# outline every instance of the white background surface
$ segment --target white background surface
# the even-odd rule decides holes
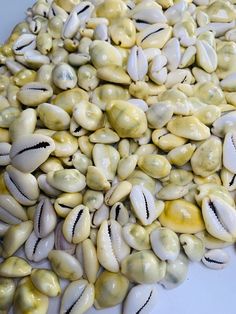
[[[157,306],[153,313],[154,314],[236,314],[236,253],[234,247],[228,250],[231,256],[231,261],[229,267],[221,271],[217,271],[206,269],[203,265],[197,264],[193,264],[191,265],[187,279],[179,288],[168,291],[159,286],[159,297],[157,300]],[[16,23],[20,21],[24,18],[24,13],[26,10],[34,1],[28,0],[0,0],[0,40],[1,44],[5,40]],[[119,309],[107,309],[109,310],[96,312],[92,309],[87,313],[91,314],[97,313],[104,314],[116,314],[121,313]],[[57,310],[54,310],[50,307],[48,314],[57,314]]]

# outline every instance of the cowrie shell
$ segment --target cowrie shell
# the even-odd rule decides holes
[[[204,198],[202,204],[202,212],[206,227],[207,231],[214,237],[227,242],[231,242],[235,239],[236,235],[236,211],[234,207],[230,205],[222,199],[218,197],[213,195],[209,195],[209,197]]]
[[[220,249],[215,249],[211,250],[208,250],[210,251],[206,252],[202,259],[203,264],[209,268],[217,270],[218,269],[222,269],[226,267],[229,262],[229,258],[228,254],[224,251]]]
[[[151,313],[151,312],[154,308],[155,307],[158,296],[157,286],[155,285],[142,284],[136,286],[131,289],[124,303],[124,305],[123,314],[137,314],[141,313],[145,314]]]
[[[11,195],[7,194],[8,195],[0,195],[0,220],[8,224],[17,224],[28,219],[25,211],[23,208]]]
[[[45,174],[43,174],[38,176],[37,180],[40,190],[42,191],[48,196],[53,198],[59,196],[61,193],[62,192],[57,189],[56,189],[50,185],[47,181],[47,175]]]
[[[130,53],[128,60],[127,67],[127,71],[133,81],[139,81],[144,80],[145,75],[147,74],[148,68],[148,64],[147,59],[141,47],[134,46],[131,50]]]
[[[177,69],[179,65],[181,57],[180,43],[179,42],[177,38],[171,38],[173,39],[169,40],[163,48],[162,51],[163,55],[167,58],[168,64],[167,62],[167,67],[169,71],[173,71]]]
[[[128,256],[130,252],[130,248],[125,242],[122,235],[122,229],[119,223],[114,220],[104,221],[101,225],[98,232],[97,237],[97,256],[100,263],[104,268],[112,272],[118,272],[120,267],[119,266],[120,262],[127,256]]]
[[[32,175],[28,173],[27,174],[20,171],[10,165],[6,167],[6,171],[4,174],[4,180],[6,185],[8,189],[17,201],[21,204],[26,206],[30,206],[35,204],[39,196],[39,191],[38,184],[36,178]]]
[[[76,247],[75,244],[69,243],[65,238],[62,231],[63,223],[63,221],[61,221],[57,226],[55,230],[55,249],[57,250],[61,250],[65,251],[70,254],[73,255],[75,252]]]
[[[226,133],[232,131],[236,131],[236,112],[234,111],[233,111],[223,115],[219,118],[213,123],[212,133],[220,137],[224,137]]]
[[[36,48],[36,36],[32,34],[22,34],[14,43],[12,48],[13,48],[14,53],[17,55],[23,55],[25,51],[30,50],[32,50]]]
[[[33,231],[28,239],[25,244],[25,254],[28,260],[32,261],[37,262],[41,261],[46,258],[53,248],[54,246],[54,234],[53,232],[45,237],[41,238],[36,235],[34,231]]]
[[[86,312],[93,304],[95,295],[94,286],[95,285],[91,284],[86,280],[79,280],[71,283],[67,286],[61,300],[60,314],[70,313],[71,314],[81,314]]]
[[[112,207],[110,211],[110,219],[114,219],[115,220],[122,226],[126,224],[127,223],[129,218],[129,214],[127,209],[124,205],[124,204],[120,202],[116,202]]]
[[[223,164],[226,169],[235,174],[236,172],[236,164],[234,156],[236,152],[236,132],[228,132],[225,137],[223,145]]]
[[[26,135],[22,137],[13,143],[10,152],[10,156],[12,165],[19,170],[23,172],[32,172],[37,169],[40,165],[46,161],[50,154],[55,148],[54,141],[50,137],[43,135],[35,134],[30,135]]]
[[[90,231],[90,219],[89,210],[86,206],[82,205],[79,205],[70,211],[65,220],[63,226],[63,234],[66,240],[71,243],[77,244],[82,241],[89,237]]]
[[[55,228],[57,223],[57,216],[53,207],[53,206],[48,198],[43,198],[38,204],[35,211],[34,218],[34,229],[35,233],[38,237],[43,238],[50,234]]]
[[[101,225],[104,220],[108,220],[109,216],[109,207],[104,204],[100,207],[100,208],[92,213],[91,218],[91,225],[93,228],[97,228]],[[111,217],[109,218],[113,219],[115,218]]]
[[[133,185],[130,195],[130,200],[135,214],[144,226],[146,225],[150,225],[158,216],[160,214],[156,208],[154,198],[150,191],[140,185],[135,185],[134,187]]]
[[[79,17],[75,11],[72,11],[68,17],[63,27],[62,34],[64,38],[73,38],[76,34],[78,30],[80,23]]]

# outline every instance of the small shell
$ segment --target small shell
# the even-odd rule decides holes
[[[224,137],[225,136],[227,132],[234,131],[236,131],[236,112],[234,111],[233,111],[223,115],[214,122],[213,124],[212,133],[220,137]]]
[[[139,168],[145,172],[148,175],[156,179],[158,179],[166,176],[170,173],[171,167],[167,159],[163,156],[155,154],[153,154],[147,155],[149,154],[139,157],[138,164]]]
[[[30,275],[32,268],[30,264],[24,259],[16,256],[13,256],[6,259],[1,263],[0,264],[0,276],[8,278],[17,278],[24,277]]]
[[[11,279],[4,278],[0,278],[0,310],[4,312],[6,311],[7,312],[11,306],[13,302],[13,298],[15,293],[16,286],[15,282]]]
[[[62,297],[60,310],[60,314],[63,314],[68,312],[68,311],[72,314],[80,314],[84,313],[91,307],[92,307],[94,301],[95,293],[93,284],[88,283],[87,281],[82,279],[82,280],[75,281],[69,284],[66,288]]]
[[[50,85],[44,83],[38,82],[33,82],[31,83],[25,84],[19,91],[17,95],[17,97],[21,103],[27,106],[36,106],[40,104],[41,103],[45,102],[52,96],[53,92],[53,91]]]
[[[28,260],[36,262],[42,261],[48,257],[48,255],[53,248],[54,246],[54,234],[53,232],[47,236],[43,238],[38,237],[35,233],[34,231],[33,231],[28,239],[25,244],[25,254]]]
[[[158,299],[158,294],[156,285],[141,284],[143,285],[138,285],[134,287],[130,290],[128,295],[124,303],[124,305],[123,314],[135,314],[143,312],[144,313],[151,313],[151,311],[155,308],[157,297]]]
[[[202,240],[198,238],[194,235],[186,234],[181,234],[179,240],[180,238],[180,242],[183,248],[185,253],[190,260],[194,262],[200,262],[205,252],[205,246]]]
[[[36,36],[32,34],[22,34],[22,35],[18,37],[18,38],[14,43],[12,48],[15,54],[18,55],[23,55],[25,51],[30,50],[32,50],[36,48]]]
[[[205,230],[204,231],[196,233],[195,236],[199,238],[203,242],[206,249],[219,249],[227,247],[233,244],[231,243],[233,242],[226,242],[216,238],[212,236]]]
[[[234,162],[234,158],[231,157],[234,156],[235,152],[236,134],[235,132],[228,132],[225,137],[223,147],[223,163],[224,167],[233,173],[236,173],[236,163]]]
[[[160,102],[151,106],[147,111],[146,113],[148,122],[151,128],[155,128],[160,129],[164,127],[171,119],[173,115],[174,110],[173,106],[169,103]]]
[[[120,160],[118,164],[117,172],[118,176],[121,180],[124,180],[128,178],[132,173],[135,169],[137,164],[138,158],[138,156],[136,155],[131,155],[126,157],[125,157]]]
[[[91,44],[89,48],[89,52],[91,57],[92,64],[96,67],[94,68],[99,68],[108,65],[116,65],[121,66],[122,64],[122,57],[119,51],[113,46],[107,42],[98,40],[94,40]]]
[[[35,288],[43,294],[49,297],[55,297],[61,294],[61,290],[60,284],[58,278],[55,273],[47,269],[34,269],[32,272],[30,277]]]
[[[189,191],[189,187],[187,186],[183,186],[177,185],[173,183],[169,183],[162,187],[157,194],[157,198],[163,200],[175,200],[184,197]]]
[[[148,250],[144,250],[139,252],[132,254],[128,256],[122,261],[121,268],[121,272],[132,282],[144,284],[150,284],[155,283],[163,279],[165,275],[166,269],[166,263],[158,259],[152,251]]]
[[[164,278],[160,283],[167,289],[171,289],[175,288],[181,284],[182,284],[185,279],[186,279],[188,270],[188,264],[189,264],[188,260],[185,255],[181,253],[175,261],[170,261],[166,263],[166,274]]]
[[[65,63],[60,63],[54,67],[52,74],[53,82],[56,86],[63,90],[72,89],[76,86],[77,81],[77,77],[74,69],[69,65]]]
[[[164,260],[172,261],[176,260],[180,252],[180,245],[179,240],[177,234],[170,229],[164,228],[156,228],[150,235],[150,240],[152,248],[154,252],[161,260],[166,261]]]
[[[43,238],[50,234],[55,228],[57,223],[57,217],[52,204],[51,203],[49,199],[45,198],[43,198],[38,204],[35,211],[34,218],[34,229],[35,233],[39,238]]]
[[[59,250],[53,250],[49,253],[48,258],[52,267],[55,272],[59,277],[67,279],[71,281],[77,280],[82,276],[83,272],[83,270],[78,260],[73,256],[63,251]]]
[[[83,204],[87,207],[88,207],[91,212],[95,211],[101,207],[104,203],[104,197],[102,192],[92,190],[88,189],[87,189],[83,196]]]
[[[108,220],[109,218],[109,207],[104,204],[101,207],[94,212],[92,213],[91,218],[91,226],[94,227],[100,227],[104,220]],[[110,218],[113,219],[115,218]]]
[[[203,264],[209,268],[214,269],[216,270],[225,268],[229,262],[229,258],[228,254],[224,251],[220,249],[213,249],[215,250],[210,250],[207,252],[205,254],[202,259]]]
[[[47,181],[46,176],[47,178],[46,174],[43,174],[38,176],[37,180],[40,190],[46,194],[47,196],[52,197],[56,197],[61,194],[61,191],[58,190],[51,186]]]
[[[197,49],[196,57],[197,63],[199,66],[200,67],[206,71],[206,72],[211,73],[215,71],[217,67],[217,56],[216,52],[212,46],[207,42],[204,40],[197,40],[196,45],[196,51]]]
[[[144,80],[144,78],[148,71],[148,64],[147,59],[141,47],[134,46],[131,50],[130,53],[127,65],[127,71],[133,81],[139,81]]]
[[[117,272],[119,271],[119,264],[125,257],[129,255],[130,249],[128,245],[124,241],[122,235],[122,229],[120,225],[114,219],[109,221],[104,221],[101,225],[98,232],[97,239],[97,256],[100,263],[104,268],[110,271]]]
[[[17,224],[28,219],[25,211],[21,205],[9,194],[1,195],[0,193],[0,220],[8,224]]]
[[[23,172],[32,172],[39,167],[42,163],[46,161],[50,154],[55,148],[54,141],[50,137],[42,135],[36,134],[31,135],[26,135],[22,137],[12,144],[10,155],[11,161],[13,166],[19,170]]]
[[[132,186],[129,181],[122,181],[112,186],[107,192],[105,196],[105,204],[109,206],[112,206],[117,202],[123,201],[130,193]]]
[[[236,179],[236,174],[233,173],[229,171],[225,168],[224,167],[221,171],[220,176],[224,187],[229,191],[234,191],[236,188],[236,182],[235,177]]]
[[[149,234],[146,230],[145,228],[138,224],[135,224],[129,223],[124,226],[122,231],[123,237],[126,243],[132,248],[138,251],[146,250],[151,248],[149,238]]]
[[[234,240],[236,236],[236,212],[235,207],[230,205],[221,198],[214,195],[210,195],[204,198],[202,204],[202,212],[203,216],[206,226],[207,231],[213,236],[224,241],[230,242]]]
[[[116,202],[112,207],[110,211],[110,219],[114,219],[115,220],[122,226],[126,225],[128,221],[129,217],[129,214],[127,209],[124,205],[124,204],[120,202]]]
[[[89,237],[90,231],[90,220],[89,209],[83,205],[79,205],[70,211],[65,220],[63,226],[63,234],[66,240],[71,243],[77,244],[82,241]]]

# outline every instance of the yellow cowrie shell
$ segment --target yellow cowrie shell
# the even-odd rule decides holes
[[[105,65],[97,70],[97,77],[102,80],[105,81],[118,84],[122,84],[127,85],[131,83],[131,80],[129,76],[126,72],[121,66],[115,65]]]
[[[148,175],[152,177],[157,179],[160,178],[167,176],[170,172],[171,168],[171,166],[168,161],[165,157],[160,155],[156,155],[152,154],[153,155],[146,155],[139,157],[138,164],[138,165],[140,168],[142,170]]]
[[[197,237],[198,236],[187,234],[181,234],[179,240],[180,238],[180,242],[183,247],[185,253],[190,260],[194,262],[200,262],[205,252],[205,246],[202,240]]]
[[[48,103],[43,103],[38,106],[37,111],[38,114],[40,119],[47,128],[57,131],[65,130],[69,128],[70,121],[70,117],[68,113],[63,109],[55,105],[52,105]]]
[[[51,171],[53,171],[62,170],[63,168],[61,161],[57,158],[53,157],[49,157],[40,167],[40,171],[41,170],[45,173],[47,173]]]
[[[187,141],[188,140],[184,138],[179,136],[173,135],[175,134],[168,133],[159,138],[157,146],[162,150],[167,152],[177,147],[184,145]],[[155,136],[155,132],[154,130],[153,134],[154,132],[153,137]]]
[[[145,113],[134,105],[128,102],[124,101],[120,101],[112,101],[109,105],[106,110],[108,119],[112,126],[121,138],[127,137],[136,138],[141,136],[146,131],[147,127],[147,121],[145,115]]]
[[[166,268],[166,263],[158,259],[152,251],[148,250],[144,250],[139,252],[131,254],[124,259],[121,264],[121,271],[131,282],[147,284],[155,283],[161,280],[165,276]]]
[[[52,100],[52,104],[54,104],[60,107],[66,111],[67,113],[71,114],[73,110],[74,105],[76,104],[82,100],[88,100],[88,94],[83,90],[79,88],[75,88],[67,91],[65,91],[59,94]]]
[[[16,278],[28,276],[31,272],[32,268],[30,264],[28,264],[28,262],[22,258],[15,256],[13,256],[6,259],[1,263],[0,264],[0,276],[8,278]]]
[[[92,158],[92,154],[94,146],[94,144],[93,144],[89,141],[89,137],[87,136],[81,136],[80,138],[79,136],[78,143],[80,151],[84,154],[89,158],[91,159]]]
[[[218,137],[212,136],[197,148],[193,155],[191,159],[191,165],[194,173],[203,177],[209,176],[210,175],[216,172],[220,169],[221,165],[222,147],[222,143],[220,139]]]
[[[52,64],[45,64],[41,66],[37,72],[36,80],[39,82],[51,85],[53,85],[52,80],[52,71],[54,67],[54,65]]]
[[[193,180],[193,176],[192,172],[182,169],[172,169],[169,176],[169,181],[172,183],[183,186],[189,184]]]
[[[220,22],[225,23],[230,22],[236,18],[236,14],[233,5],[228,2],[221,1],[217,0],[212,3],[207,7],[206,12],[211,22]]]
[[[33,82],[31,83],[25,84],[19,91],[17,95],[18,100],[23,104],[27,106],[36,106],[40,104],[41,103],[45,102],[52,96],[53,92],[53,91],[50,85],[44,83],[38,82]]]
[[[90,232],[90,219],[89,210],[86,206],[82,205],[79,205],[70,211],[65,220],[63,224],[63,234],[66,240],[70,243],[78,244],[79,243],[85,240],[89,236]]]
[[[77,151],[78,147],[78,142],[76,138],[77,137],[72,136],[69,132],[65,131],[58,131],[52,135],[52,139],[54,140],[55,145],[55,149],[53,153],[56,157],[67,157],[72,155]]]
[[[196,233],[195,236],[201,240],[202,240],[206,249],[219,249],[227,247],[233,244],[231,243],[233,242],[226,242],[222,240],[216,238],[211,235],[205,230],[204,231]]]
[[[79,172],[78,170],[74,169],[62,169],[64,170],[52,171],[47,174],[47,182],[53,187],[64,192],[79,192],[83,190],[85,188],[86,184],[84,175]]]
[[[108,0],[106,1],[101,3],[96,9],[96,15],[99,17],[107,18],[110,21],[114,21],[115,19],[124,17],[127,11],[127,7],[125,3],[123,1],[119,0]]]
[[[154,154],[158,152],[157,147],[153,144],[144,144],[146,145],[142,145],[137,148],[137,150],[135,150],[135,154],[139,157],[146,155]]]
[[[0,278],[0,311],[5,311],[3,312],[4,314],[6,310],[7,312],[11,306],[13,302],[13,298],[15,293],[16,285],[12,279],[2,278]]]
[[[236,56],[236,43],[231,41],[230,42],[224,41],[219,41],[218,40],[216,50],[217,48],[218,66],[217,71],[216,71],[219,78],[220,79],[224,79],[225,77],[233,72],[235,72],[236,68],[235,64]]]
[[[120,86],[118,86],[111,84],[105,84],[103,85],[98,87],[93,91],[92,96],[92,102],[94,103],[103,110],[105,110],[107,105],[112,101],[115,99],[118,100],[126,100],[130,99],[128,90]]]
[[[78,84],[79,86],[87,91],[93,91],[99,84],[99,80],[97,76],[97,72],[96,68],[89,64],[85,64],[85,65],[80,66],[77,73],[78,77]]]
[[[153,105],[148,109],[146,113],[148,122],[150,127],[159,129],[163,127],[169,122],[172,117],[174,111],[173,106],[169,103],[158,103],[154,105]]]
[[[225,93],[226,102],[235,107],[236,105],[236,92],[225,92],[224,95]]]
[[[94,165],[102,171],[107,179],[108,180],[113,180],[115,176],[118,164],[120,157],[118,152],[113,146],[109,145],[99,144],[95,144],[93,150],[93,157]]]
[[[45,295],[49,297],[55,297],[61,294],[61,289],[60,284],[58,278],[55,273],[47,269],[34,269],[31,274],[30,277],[33,284],[38,291]]]
[[[71,55],[72,55],[71,58],[69,54],[68,61],[68,62],[70,61],[71,62],[72,60],[71,66],[72,64],[73,66],[73,60],[72,62],[74,56],[75,57],[78,55],[76,54],[72,54],[75,52],[77,52],[79,44],[79,41],[77,39],[71,40],[73,39],[66,38],[64,41],[64,47],[67,51],[72,53]],[[76,59],[76,58],[74,59],[75,61]]]
[[[149,190],[152,194],[154,194],[156,190],[156,183],[154,179],[150,176],[148,175],[144,172],[140,170],[134,170],[133,172],[127,179],[132,185],[132,186],[136,185],[140,185],[144,187]]]
[[[54,16],[48,20],[48,32],[52,37],[54,39],[59,39],[61,38],[61,34],[63,26],[63,20],[58,16]]]
[[[89,188],[100,191],[107,190],[110,188],[110,184],[101,169],[98,168],[93,166],[89,166],[87,171],[86,182]]]
[[[54,208],[58,216],[65,218],[68,215],[71,210],[82,203],[82,194],[80,193],[63,193],[55,200],[54,204]]]
[[[175,135],[184,137],[185,138],[198,141],[207,139],[210,135],[210,129],[201,122],[197,118],[193,116],[188,116],[190,117],[178,117],[172,120],[168,123],[167,128],[169,131]]]
[[[147,99],[150,94],[150,90],[148,84],[146,82],[142,81],[138,81],[130,84],[129,88],[129,92],[134,98],[145,99],[143,100]]]
[[[131,154],[130,151],[130,141],[127,139],[121,139],[118,144],[118,151],[120,155],[121,158],[125,158],[129,156]]]
[[[138,224],[133,224],[129,223],[124,226],[122,231],[124,239],[129,246],[134,249],[140,251],[150,249],[151,247],[150,245],[149,234],[144,227]]]
[[[100,108],[94,104],[84,100],[82,100],[74,106],[73,111],[73,117],[76,122],[85,129],[90,131],[94,131],[102,127],[103,123],[103,114]]]
[[[180,199],[181,200],[165,201],[165,208],[161,215],[159,216],[159,220],[162,225],[176,232],[183,233],[195,233],[204,230],[205,227],[201,212],[199,208],[193,204],[184,200]]]
[[[224,186],[213,183],[204,183],[206,184],[199,185],[197,189],[197,194],[196,192],[195,198],[200,207],[202,203],[202,202],[205,197],[214,196],[215,196],[222,199],[230,205],[234,207],[235,205],[234,199],[233,199],[231,195],[228,191]]]
[[[88,207],[90,212],[92,212],[100,208],[103,204],[104,200],[103,193],[101,192],[88,189],[87,189],[83,196],[83,204],[87,207]]]
[[[173,183],[168,183],[168,184],[161,188],[161,189],[157,194],[157,198],[161,200],[175,200],[183,197],[187,194],[189,190],[188,186],[183,186],[177,185]]]
[[[83,270],[78,260],[73,256],[61,250],[53,250],[49,253],[48,258],[51,264],[52,268],[57,275],[62,278],[67,279],[71,281],[78,280],[83,274]]]
[[[19,314],[24,314],[28,313],[37,314],[46,314],[48,309],[48,306],[49,302],[48,297],[39,292],[34,286],[29,276],[21,280],[18,285],[15,293],[14,300],[13,309],[14,313]]]
[[[186,164],[191,158],[196,148],[197,147],[193,144],[187,143],[189,144],[182,145],[177,147],[172,150],[167,154],[167,158],[171,164],[173,164],[177,166],[182,166]]]
[[[9,128],[11,124],[20,114],[20,110],[18,108],[14,107],[8,107],[4,109],[0,112],[0,127],[3,128]]]
[[[163,47],[170,38],[172,32],[172,28],[166,24],[162,23],[158,23],[149,26],[137,34],[136,39],[136,41],[137,45],[142,47],[143,49],[148,48],[163,48]]]
[[[85,175],[89,166],[92,166],[92,161],[84,154],[83,154],[79,151],[78,151],[73,155],[72,160],[72,165],[83,174]]]
[[[97,130],[89,136],[89,138],[90,142],[94,143],[107,144],[113,144],[119,141],[120,139],[116,132],[109,128],[102,128]]]
[[[173,6],[173,0],[156,0],[157,3],[161,5],[163,9],[166,9],[172,6]]]
[[[123,302],[128,292],[129,282],[127,278],[120,273],[114,273],[106,271],[104,271],[98,278],[95,284],[95,300],[94,304],[97,309],[105,308],[114,306]]]
[[[132,155],[125,157],[120,160],[118,164],[117,172],[118,176],[121,180],[124,180],[128,178],[132,173],[136,167],[138,159],[138,156],[136,155]]]
[[[132,20],[127,18],[120,18],[122,19],[115,20],[111,25],[109,28],[110,34],[112,40],[115,44],[125,48],[130,48],[135,45],[136,35],[136,29],[134,24]]]
[[[221,116],[221,111],[219,107],[219,106],[212,105],[208,105],[208,106],[201,108],[193,113],[193,115],[199,119],[202,123],[208,126],[209,125],[210,125],[217,119]]]
[[[2,128],[0,128],[0,143],[5,142],[10,142],[10,137],[9,130]]]
[[[83,259],[84,263],[84,267],[85,273],[87,278],[90,283],[95,283],[97,275],[99,268],[99,263],[97,257],[96,249],[94,244],[93,243],[90,239],[86,239],[82,244]]]
[[[67,12],[71,12],[74,7],[80,3],[80,0],[68,0],[66,1],[62,0],[54,0],[55,4],[56,4]]]
[[[32,70],[24,69],[20,70],[22,71],[17,72],[14,76],[14,80],[15,84],[19,87],[21,87],[28,83],[30,83],[36,80],[36,72]]]
[[[29,220],[30,221],[26,221],[19,224],[10,226],[6,233],[5,234],[3,240],[3,250],[2,255],[5,259],[6,258],[13,255],[24,243],[29,237],[33,229],[33,222]]]
[[[209,183],[213,183],[219,185],[221,185],[221,179],[217,173],[213,173],[213,174],[206,177],[196,176],[195,174],[194,178],[194,182],[199,185]]]
[[[93,65],[97,68],[99,68],[108,65],[116,65],[121,66],[122,64],[122,58],[120,53],[114,46],[104,41],[96,40],[95,39],[90,46],[89,51],[91,57],[91,61]]]
[[[111,206],[118,202],[123,201],[129,194],[132,188],[132,186],[130,182],[126,181],[123,181],[115,185],[109,190],[107,192],[105,196],[105,204],[109,206]]]
[[[48,54],[52,47],[52,36],[48,33],[40,32],[37,37],[36,40],[37,49],[41,54],[46,55]]]
[[[2,96],[0,96],[0,111],[1,111],[6,108],[10,106],[10,104],[6,97]]]
[[[225,98],[223,93],[221,89],[216,85],[212,82],[205,82],[203,83],[202,83],[195,85],[195,89],[194,96],[198,98],[204,103],[206,103],[212,105],[219,105],[223,103],[225,103]]]

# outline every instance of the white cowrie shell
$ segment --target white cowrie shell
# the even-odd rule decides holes
[[[236,164],[234,156],[235,156],[236,150],[236,132],[228,132],[225,137],[223,145],[223,164],[226,169],[233,173],[236,173]]]
[[[9,165],[10,161],[10,157],[9,155],[11,147],[11,144],[3,142],[1,143],[0,144],[0,166],[5,166]]]
[[[71,53],[68,57],[68,63],[73,66],[76,67],[78,67],[88,63],[90,60],[91,59],[89,54],[85,53]],[[81,87],[83,87],[82,84]]]
[[[85,24],[89,19],[94,9],[94,5],[89,1],[84,1],[78,4],[78,5],[74,7],[73,11],[75,11],[80,21],[80,26],[84,26]]]
[[[17,224],[21,222],[21,221],[25,221],[27,220],[27,216],[25,211],[21,205],[10,195],[6,195],[0,194],[0,220],[8,224]]]
[[[7,59],[5,64],[9,70],[12,74],[16,74],[17,73],[23,69],[25,69],[25,67],[19,63],[11,59]]]
[[[48,235],[55,229],[57,222],[57,216],[53,207],[53,206],[48,198],[43,198],[38,204],[35,211],[34,218],[34,230],[37,237],[42,238],[46,237]]]
[[[202,240],[196,236],[195,235],[187,234],[181,234],[179,238],[180,240],[180,242],[183,248],[185,253],[190,260],[194,262],[199,261],[197,262],[201,261],[202,258],[205,252],[205,246]]]
[[[157,218],[159,214],[156,208],[154,198],[150,191],[140,185],[135,185],[134,187],[133,185],[130,195],[130,200],[135,214],[144,226],[149,225]]]
[[[109,218],[109,207],[107,205],[103,204],[100,208],[92,213],[91,218],[91,226],[95,228],[97,228],[101,225],[104,220],[108,220]]]
[[[66,11],[55,3],[56,2],[53,2],[50,9],[48,14],[48,18],[51,19],[56,16],[61,18],[64,23],[67,19],[68,15]]]
[[[173,25],[180,21],[182,17],[184,12],[186,11],[187,7],[187,2],[185,1],[178,1],[180,2],[176,3],[168,8],[165,12],[165,15],[167,19],[168,23],[168,24]]]
[[[86,312],[93,304],[95,295],[94,286],[93,284],[89,284],[87,280],[79,280],[71,283],[67,286],[61,300],[60,314],[70,313],[71,314],[82,314]]]
[[[84,240],[89,237],[90,231],[90,220],[89,209],[85,206],[83,205],[79,205],[70,211],[65,220],[63,226],[63,232],[64,236],[68,242],[76,244],[83,241]]]
[[[22,34],[14,43],[12,48],[13,48],[14,53],[17,55],[23,55],[25,51],[35,49],[36,47],[36,36],[32,34]]]
[[[190,70],[186,69],[178,69],[174,71],[168,73],[165,84],[167,88],[171,88],[177,84],[179,84],[184,83],[189,84],[193,83],[194,79],[192,75]]]
[[[64,38],[73,38],[76,34],[79,28],[80,22],[79,18],[76,12],[73,10],[68,17],[63,27],[62,34]]]
[[[217,37],[224,36],[225,33],[230,30],[235,26],[234,21],[227,23],[215,22],[217,23],[210,23],[203,27],[200,27],[196,29],[196,34],[197,36],[208,31],[210,31],[214,32],[214,35],[217,39]]]
[[[161,54],[160,54],[156,56],[155,56],[152,60],[150,64],[150,68],[149,70],[152,74],[153,76],[153,73],[158,72],[167,64],[167,59],[165,55]]]
[[[105,204],[109,206],[113,206],[116,202],[123,201],[129,194],[131,190],[132,186],[128,181],[123,181],[116,183],[116,179],[117,179],[116,177],[113,181],[113,183],[114,185],[109,189],[105,195]]]
[[[10,165],[6,167],[6,171],[4,174],[4,180],[6,185],[8,189],[17,201],[21,204],[26,206],[30,206],[35,204],[39,196],[39,191],[38,184],[36,178],[32,175],[28,173],[27,174],[20,171]]]
[[[203,256],[202,261],[206,267],[217,270],[218,269],[222,269],[226,267],[229,262],[229,255],[224,251],[220,249],[216,249],[212,250],[209,250],[209,251],[205,253],[204,258]]]
[[[204,40],[197,40],[196,45],[196,58],[198,65],[206,71],[206,72],[211,73],[215,71],[217,67],[217,55],[215,50],[209,43]]]
[[[133,81],[142,81],[147,73],[148,69],[148,64],[147,59],[141,47],[134,46],[131,50],[130,53],[128,60],[127,67],[127,71]]]
[[[167,59],[168,62],[167,65],[168,70],[173,71],[177,69],[179,65],[181,57],[180,43],[179,42],[177,38],[172,38],[172,39],[168,41],[164,47],[163,46],[162,52]]]
[[[72,281],[77,280],[83,275],[83,270],[78,260],[73,256],[63,251],[59,250],[53,250],[49,253],[48,258],[51,264],[52,268],[59,277],[67,279]]]
[[[141,109],[145,112],[148,110],[148,106],[146,102],[144,101],[145,100],[132,98],[127,101]]]
[[[127,224],[129,218],[129,214],[127,209],[124,205],[124,204],[120,202],[116,202],[112,207],[110,211],[110,219],[114,219],[115,220],[122,226],[125,226],[123,225]]]
[[[39,21],[41,20],[36,19],[34,20],[32,20],[29,24],[29,28],[32,33],[36,35],[37,34],[38,34],[41,29],[42,25],[43,24]]]
[[[145,228],[138,224],[134,223],[128,223],[123,227],[122,231],[123,237],[125,241],[129,246],[135,250],[139,251],[146,250],[151,248],[149,238],[149,234]]]
[[[156,304],[157,296],[158,298],[157,286],[155,285],[141,284],[142,285],[137,285],[131,289],[124,303],[123,314],[135,314],[139,313],[146,314],[151,313],[154,308]]]
[[[162,69],[156,72],[150,72],[149,75],[152,81],[159,85],[163,85],[166,82],[167,78],[167,74],[168,72],[166,67],[163,67]]]
[[[234,72],[230,74],[223,79],[220,83],[220,85],[223,91],[234,92],[236,91],[236,72]]]
[[[232,131],[236,131],[236,112],[234,111],[233,111],[223,115],[219,118],[213,123],[212,133],[220,137],[224,137],[227,132]]]
[[[65,238],[62,231],[63,223],[63,221],[61,221],[57,226],[55,230],[55,249],[57,250],[61,250],[65,251],[70,254],[72,255],[75,253],[76,245],[68,242]]]
[[[108,29],[107,24],[103,23],[97,25],[94,31],[94,35],[93,36],[95,40],[109,41]]]
[[[122,234],[122,229],[119,223],[114,220],[104,221],[101,225],[98,232],[97,237],[97,256],[100,263],[104,268],[112,272],[118,272],[120,263],[125,257],[129,255],[130,249],[128,245],[124,241]]]
[[[157,198],[163,200],[167,201],[168,200],[173,200],[181,198],[185,196],[189,191],[189,187],[187,186],[180,186],[173,183],[168,183],[167,185],[163,186],[157,194]]]
[[[52,151],[54,151],[55,147],[54,141],[49,137],[44,135],[34,134],[32,135],[26,135],[17,140],[18,141],[13,142],[10,153],[11,162],[14,167],[23,172],[32,172],[37,169],[40,165],[46,161]]]
[[[43,174],[38,176],[37,180],[40,190],[42,191],[48,196],[53,198],[59,196],[61,193],[62,192],[57,189],[56,189],[50,185],[47,181],[47,175],[45,174]]]
[[[214,237],[222,240],[227,242],[231,242],[235,239],[236,235],[236,212],[235,208],[230,205],[222,199],[213,195],[208,196],[203,199],[202,206],[202,212],[206,227],[207,231]]]
[[[223,185],[227,190],[231,192],[235,190],[236,190],[236,174],[233,173],[229,171],[225,168],[222,168],[221,172],[220,174]]]
[[[184,52],[181,56],[181,60],[179,64],[179,68],[183,68],[187,67],[192,64],[195,60],[196,51],[196,47],[194,46],[189,46]]]
[[[54,245],[54,234],[53,232],[43,238],[38,237],[35,233],[34,231],[33,231],[28,239],[25,244],[25,254],[28,260],[32,261],[37,262],[41,261],[47,257],[50,251],[53,249]]]
[[[24,53],[24,59],[27,66],[31,68],[36,69],[40,68],[43,65],[51,63],[49,57],[40,53],[39,51],[35,50],[29,50]]]
[[[150,236],[150,240],[152,248],[154,252],[161,260],[166,261],[164,260],[175,261],[178,256],[180,252],[180,245],[179,240],[177,234],[170,229],[164,228],[157,228],[151,232]]]
[[[52,76],[53,82],[56,86],[63,90],[72,89],[76,86],[77,82],[77,76],[75,71],[73,67],[66,63],[58,63],[54,68],[52,72]]]

